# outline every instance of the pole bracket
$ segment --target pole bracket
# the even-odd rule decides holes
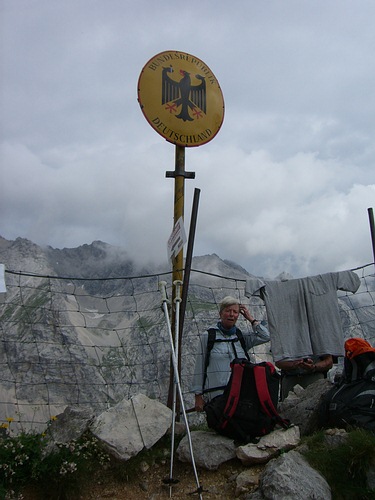
[[[166,174],[166,178],[175,178],[179,176],[181,176],[187,179],[195,179],[195,172],[188,172],[182,169],[177,169],[173,171],[167,171]]]

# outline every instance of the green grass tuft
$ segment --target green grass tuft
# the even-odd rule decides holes
[[[348,500],[352,499],[365,500],[375,499],[375,491],[367,489],[366,482],[367,482],[366,475],[371,464],[375,464],[375,434],[361,429],[355,429],[348,433],[347,441],[334,448],[328,447],[324,440],[324,433],[320,432],[313,435],[305,440],[309,450],[304,453],[309,463],[325,477],[332,490],[333,499],[338,500]]]

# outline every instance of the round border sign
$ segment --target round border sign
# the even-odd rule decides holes
[[[139,77],[138,84],[138,101],[145,117],[154,130],[171,143],[182,146],[193,147],[202,145],[213,139],[221,127],[224,117],[224,101],[222,92],[216,77],[206,64],[198,58],[187,53],[176,51],[166,51],[156,55],[146,63]]]

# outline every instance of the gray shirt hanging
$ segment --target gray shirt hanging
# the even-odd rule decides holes
[[[265,302],[267,313],[268,325],[271,337],[271,349],[275,361],[290,359],[296,359],[316,355],[331,354],[335,356],[344,356],[344,340],[338,303],[337,290],[349,291],[355,293],[360,285],[360,280],[357,274],[352,271],[344,271],[285,281],[265,281],[258,279],[248,279],[245,288],[245,295],[249,297],[253,295],[260,296]]]

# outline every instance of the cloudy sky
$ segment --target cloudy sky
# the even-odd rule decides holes
[[[347,269],[373,262],[368,210],[375,206],[375,3],[371,0],[182,0],[0,0],[0,122],[1,130],[0,235],[8,239],[22,237],[57,248],[73,247],[99,240],[124,248],[139,260],[160,262],[167,260],[167,242],[173,227],[174,180],[165,177],[165,171],[174,170],[175,148],[152,129],[144,117],[137,101],[137,81],[145,63],[156,54],[169,50],[185,51],[203,60],[217,77],[225,99],[225,119],[214,140],[197,148],[186,148],[185,170],[195,172],[195,179],[185,181],[185,227],[188,234],[194,189],[201,189],[194,252],[195,256],[214,253],[241,265],[254,274],[272,278],[284,270],[296,277]]]

